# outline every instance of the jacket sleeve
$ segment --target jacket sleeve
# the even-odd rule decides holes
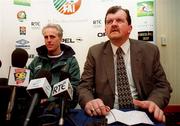
[[[71,60],[69,67],[69,72],[71,77],[70,80],[71,84],[73,88],[73,100],[70,105],[71,108],[77,107],[76,106],[78,102],[77,89],[78,83],[79,85],[80,75],[80,69],[77,61],[75,57],[74,56]]]
[[[30,80],[34,78],[35,74],[35,70],[37,59],[38,61],[38,57],[35,57],[32,61],[28,66],[28,68],[30,71]]]
[[[170,97],[170,93],[172,92],[172,89],[167,79],[164,71],[160,63],[160,57],[158,48],[155,45],[155,51],[154,55],[153,68],[152,79],[154,83],[153,85],[154,85],[153,89],[150,94],[148,98],[148,100],[154,101],[162,110],[169,102]]]
[[[84,72],[82,74],[79,86],[78,87],[79,103],[82,108],[84,108],[86,103],[91,100],[94,99],[93,92],[94,77],[95,67],[95,63],[94,58],[91,51],[93,49],[91,48],[90,48],[87,55],[86,61],[84,67]]]

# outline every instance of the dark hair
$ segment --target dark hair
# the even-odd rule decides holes
[[[126,13],[127,17],[126,18],[129,26],[130,24],[131,26],[131,17],[128,9],[125,9],[120,6],[113,6],[109,8],[106,13],[105,18],[105,25],[106,23],[106,19],[108,14],[115,14],[117,11],[122,10]]]

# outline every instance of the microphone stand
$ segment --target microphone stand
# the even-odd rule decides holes
[[[37,101],[39,100],[37,100],[39,96],[38,93],[35,93],[30,107],[25,120],[24,123],[24,125],[22,126],[27,126],[30,120],[30,118],[31,116]]]
[[[63,126],[64,124],[64,107],[65,105],[64,96],[61,101],[61,110],[59,122],[59,126]]]
[[[8,122],[11,118],[11,114],[14,104],[16,92],[16,87],[13,87],[13,88],[10,100],[8,104],[8,106],[6,116],[6,120],[8,120]]]

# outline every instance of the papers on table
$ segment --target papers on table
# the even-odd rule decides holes
[[[146,113],[141,111],[135,110],[125,112],[120,110],[114,109],[112,109],[106,117],[108,121],[107,123],[110,124],[115,122],[119,122],[129,125],[141,124],[145,124],[154,125],[154,124],[147,115]]]

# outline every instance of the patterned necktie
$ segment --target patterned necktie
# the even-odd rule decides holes
[[[124,108],[122,109],[126,108],[124,109],[129,108],[133,108],[134,104],[133,106],[133,101],[132,101],[133,99],[131,95],[131,93],[128,81],[127,72],[126,72],[124,60],[122,55],[123,55],[124,52],[123,51],[120,47],[117,50],[116,55],[117,53],[117,83],[118,97],[119,107],[120,109]]]

